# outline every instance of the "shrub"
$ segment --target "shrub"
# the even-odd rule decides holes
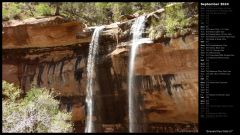
[[[46,3],[41,3],[37,5],[36,8],[36,14],[42,16],[47,16],[51,15],[53,11],[52,12],[53,9]]]
[[[189,32],[187,29],[187,28],[191,27],[191,25],[199,23],[197,17],[194,16],[197,15],[197,9],[196,5],[192,4],[176,3],[171,3],[166,6],[165,7],[165,11],[163,14],[159,15],[156,14],[157,17],[153,17],[149,19],[149,26],[150,26],[148,30],[149,34],[149,38],[156,41],[159,40],[164,39],[162,38],[183,35]]]
[[[34,87],[29,90],[24,98],[18,99],[20,95],[20,89],[16,87],[12,84],[6,83],[8,82],[3,81],[3,93],[7,98],[2,99],[3,103],[3,120],[2,118],[3,126],[3,132],[41,132],[72,132],[72,123],[68,122],[71,118],[71,114],[63,111],[59,111],[59,101],[54,99],[54,94],[46,89],[44,88],[38,88]]]
[[[8,4],[7,8],[2,8],[2,17],[4,20],[9,19],[11,19],[20,18],[21,8],[19,8],[23,5],[17,3],[13,3],[9,2],[10,3],[6,3]]]
[[[182,5],[182,3],[173,3],[175,4],[171,4],[167,6],[166,7],[166,16],[164,24],[165,24],[166,28],[166,32],[171,34],[179,30],[184,27],[188,22],[187,23],[187,18],[186,14],[187,15]]]

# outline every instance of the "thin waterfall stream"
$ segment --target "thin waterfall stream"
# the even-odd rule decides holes
[[[131,33],[133,33],[133,36],[131,49],[129,62],[129,66],[128,85],[128,106],[129,128],[129,132],[139,132],[138,121],[138,112],[139,114],[138,107],[138,96],[137,91],[134,87],[134,81],[135,83],[134,76],[134,72],[135,58],[138,51],[138,48],[140,44],[139,40],[142,39],[142,33],[144,32],[145,24],[145,16],[141,16],[137,18],[136,19],[134,23],[131,28]]]
[[[96,55],[98,51],[99,41],[99,36],[101,32],[104,28],[104,26],[98,26],[100,27],[96,27],[93,34],[91,42],[89,47],[89,51],[87,65],[87,86],[86,95],[87,113],[86,124],[85,128],[85,132],[89,133],[94,132],[95,132],[94,122],[93,121],[94,103],[94,89],[93,91],[94,80],[95,76],[94,78],[95,72],[94,74],[95,68],[95,63]]]

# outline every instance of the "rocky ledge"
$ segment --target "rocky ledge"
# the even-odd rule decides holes
[[[16,48],[24,48],[45,47],[50,47],[61,46],[79,43],[88,43],[91,39],[90,35],[85,38],[81,38],[77,37],[77,33],[83,32],[83,30],[86,26],[82,23],[65,19],[63,17],[59,16],[52,16],[54,17],[44,18],[31,18],[23,21],[19,21],[13,20],[14,21],[3,22],[3,30],[2,34],[3,38],[2,44],[3,42],[3,49]]]

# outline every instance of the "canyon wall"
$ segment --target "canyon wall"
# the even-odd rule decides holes
[[[87,61],[89,45],[92,33],[92,29],[86,28],[84,24],[59,17],[32,19],[21,22],[4,22],[3,29],[3,62],[2,66],[3,80],[19,85],[23,90],[23,95],[33,85],[40,87],[46,87],[59,93],[58,99],[61,101],[61,108],[72,112],[73,115],[72,120],[75,122],[76,132],[83,132],[85,116],[85,101],[87,78]],[[172,37],[167,40],[154,42],[146,44],[142,44],[136,57],[136,63],[134,71],[136,79],[136,86],[141,96],[139,97],[141,102],[139,108],[143,115],[143,123],[138,123],[145,126],[146,131],[156,131],[154,124],[169,123],[198,124],[198,34],[197,36],[198,25],[190,28],[191,31],[185,35],[181,35],[177,37]],[[121,131],[128,131],[128,113],[127,94],[128,89],[127,85],[129,52],[131,44],[131,35],[128,28],[132,26],[133,19],[125,22],[106,25],[104,30],[100,37],[99,53],[97,57],[96,70],[95,74],[98,85],[94,86],[95,92],[95,123],[99,131],[104,131],[113,125],[116,130]],[[149,37],[147,33],[145,37]]]

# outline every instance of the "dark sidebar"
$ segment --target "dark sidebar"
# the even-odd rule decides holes
[[[238,12],[239,8],[237,3],[226,1],[222,1],[212,2],[208,1],[204,2],[203,1],[199,3],[199,64],[199,133],[203,133],[208,134],[214,133],[219,134],[223,133],[230,134],[238,134],[240,129],[239,124],[239,99],[238,94],[240,90],[239,86],[240,82],[239,75],[239,66],[240,62],[239,57],[240,52],[239,49],[239,31],[237,30],[239,26],[239,17]]]

